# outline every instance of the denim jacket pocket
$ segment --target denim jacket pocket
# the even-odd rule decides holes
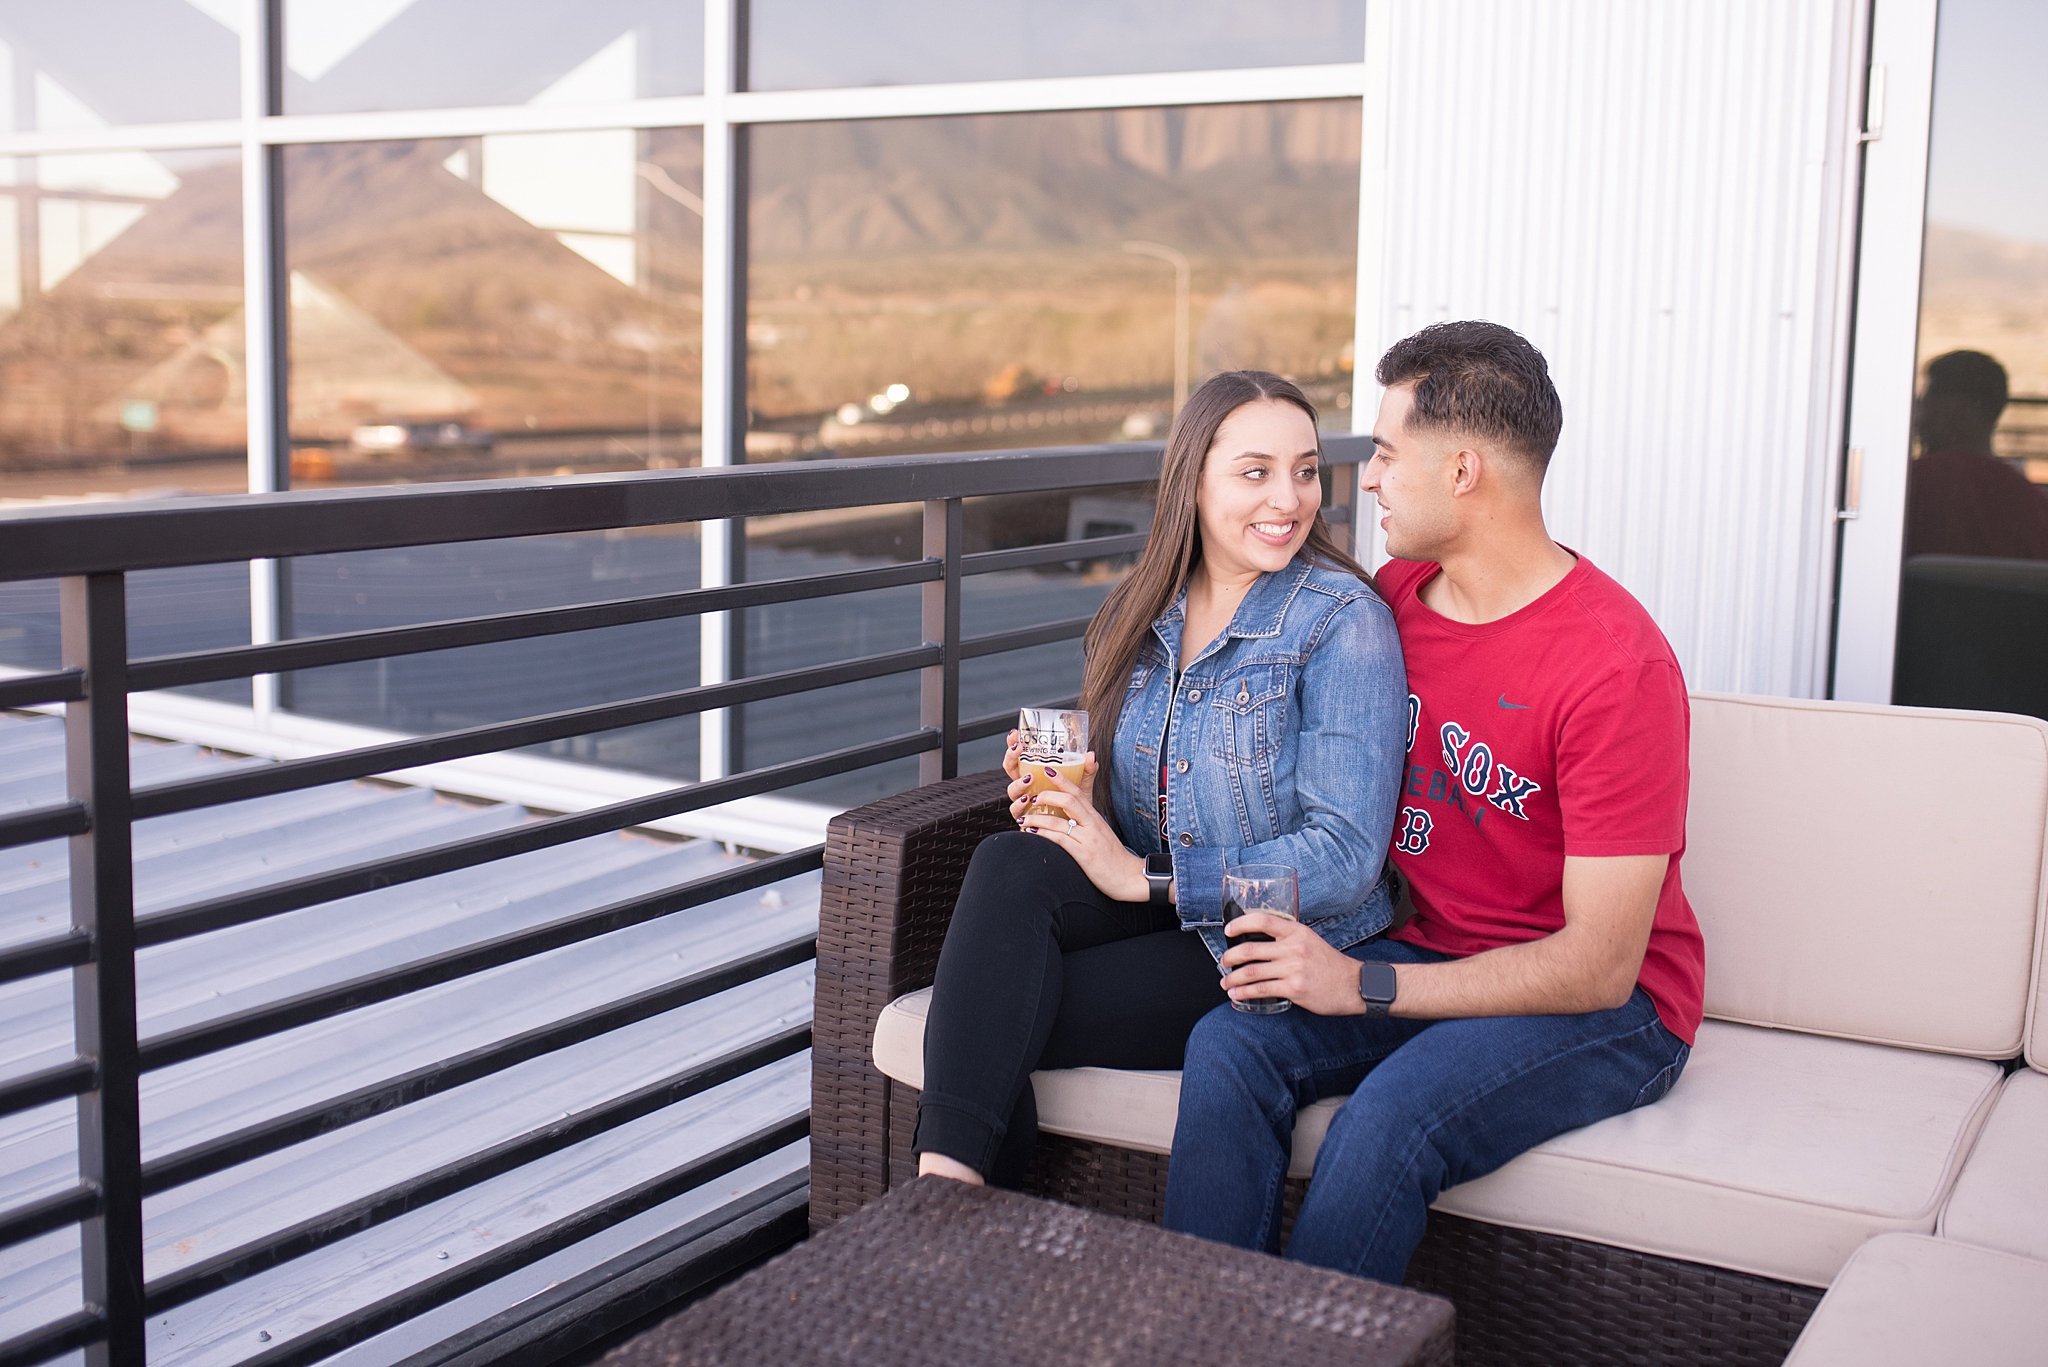
[[[1252,664],[1231,672],[1211,688],[1211,699],[1218,725],[1215,740],[1217,756],[1236,764],[1262,764],[1279,752],[1287,733],[1288,699],[1292,670],[1285,662]]]

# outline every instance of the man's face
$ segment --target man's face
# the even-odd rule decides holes
[[[1397,558],[1421,561],[1437,560],[1456,536],[1458,519],[1450,487],[1450,463],[1446,458],[1458,449],[1455,439],[1435,431],[1412,431],[1407,420],[1413,406],[1413,384],[1400,384],[1385,390],[1373,431],[1375,450],[1363,477],[1362,486],[1376,496],[1389,554]]]

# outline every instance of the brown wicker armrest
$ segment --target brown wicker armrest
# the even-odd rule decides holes
[[[930,985],[962,878],[975,848],[988,834],[1011,828],[1003,773],[992,771],[932,784],[851,810],[832,821],[825,851],[818,941],[813,1052],[810,1219],[816,1231],[883,1194],[887,1187],[890,1082],[872,1065],[873,1026],[882,1008],[897,996]]]

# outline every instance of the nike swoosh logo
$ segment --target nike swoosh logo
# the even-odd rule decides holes
[[[1525,710],[1529,709],[1532,705],[1511,703],[1507,701],[1503,692],[1498,701],[1498,706],[1503,709],[1510,709]]]

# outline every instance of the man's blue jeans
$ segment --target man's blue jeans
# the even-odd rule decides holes
[[[1330,1127],[1287,1249],[1288,1258],[1398,1285],[1424,1232],[1427,1209],[1443,1188],[1478,1178],[1554,1135],[1659,1100],[1678,1078],[1690,1051],[1661,1021],[1640,987],[1620,1008],[1580,1015],[1479,1018],[1436,1021],[1318,1016],[1299,1008],[1275,1015],[1251,1015],[1220,1006],[1198,1022],[1188,1045],[1165,1203],[1165,1227],[1246,1248],[1279,1252],[1282,1194],[1297,1111],[1323,1097],[1351,1094]],[[1439,961],[1445,956],[1384,939],[1349,950],[1351,956],[1399,963]]]

